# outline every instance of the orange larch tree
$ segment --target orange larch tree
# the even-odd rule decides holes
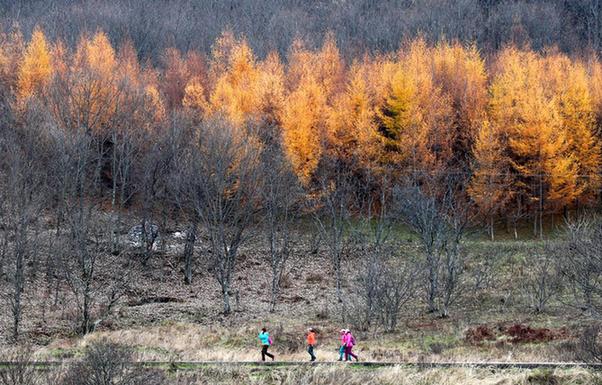
[[[18,98],[22,100],[27,98],[36,94],[40,94],[50,81],[53,71],[52,59],[49,45],[42,30],[36,27],[33,32],[32,37],[26,48],[24,56],[19,68],[17,86],[17,90]]]
[[[496,63],[499,72],[494,77],[490,91],[491,96],[489,109],[490,121],[496,130],[505,131],[503,135],[507,138],[507,147],[512,167],[511,171],[515,176],[513,183],[513,193],[516,200],[516,207],[531,209],[534,213],[534,234],[543,236],[543,216],[548,204],[565,198],[574,188],[576,181],[576,168],[568,150],[567,138],[554,100],[548,97],[543,76],[544,66],[542,59],[535,53],[510,47],[501,52]]]
[[[471,149],[475,141],[478,131],[486,117],[486,108],[488,100],[487,89],[487,75],[484,61],[474,44],[466,47],[457,42],[453,43],[442,42],[434,47],[433,52],[434,76],[435,82],[449,99],[452,105],[453,113],[450,128],[455,131],[453,146],[454,158],[450,167],[459,168],[458,171],[466,171],[471,161]]]
[[[291,164],[297,175],[303,183],[309,184],[320,160],[323,149],[324,125],[324,115],[326,107],[326,98],[322,87],[312,79],[308,79],[300,84],[298,88],[289,94],[285,101],[279,117],[282,127],[283,145]]]
[[[506,142],[502,131],[497,127],[491,125],[488,121],[484,121],[478,130],[472,149],[473,161],[471,178],[468,189],[469,196],[475,202],[483,217],[487,218],[489,234],[492,241],[495,237],[494,229],[496,216],[505,212],[505,206],[513,199],[512,181],[510,160],[505,147]]]

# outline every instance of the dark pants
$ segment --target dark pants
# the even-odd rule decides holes
[[[315,361],[316,359],[316,357],[314,353],[314,346],[309,344],[307,350],[310,355],[311,361]]]
[[[351,357],[355,358],[357,362],[358,359],[358,356],[353,353],[352,350],[352,346],[346,346],[345,351],[345,359],[347,360],[351,360]]]
[[[267,356],[274,360],[274,355],[268,353],[269,345],[262,345],[262,349],[261,353],[262,357],[262,361],[263,361],[267,360],[264,358]]]

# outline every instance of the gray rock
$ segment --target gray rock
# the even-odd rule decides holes
[[[134,226],[129,230],[128,234],[130,241],[134,246],[139,247],[143,247],[143,229],[142,224],[137,224],[139,225]],[[153,223],[147,222],[145,226],[147,240],[154,245],[155,241],[159,235],[159,226]]]

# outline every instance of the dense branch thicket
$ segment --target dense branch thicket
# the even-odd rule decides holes
[[[304,37],[315,47],[320,43],[327,28],[335,31],[337,41],[347,56],[365,51],[391,51],[398,48],[401,38],[422,34],[430,41],[435,41],[442,37],[477,42],[480,48],[489,51],[497,49],[509,42],[522,43],[529,40],[537,50],[555,43],[565,51],[578,52],[588,48],[599,50],[602,46],[602,6],[598,0],[389,0],[376,2],[369,0],[352,1],[336,0],[303,1],[295,0],[266,0],[262,1],[220,0],[185,1],[135,0],[104,1],[98,0],[48,0],[15,1],[5,0],[0,3],[2,10],[0,23],[7,27],[18,21],[28,33],[38,23],[54,38],[59,38],[74,45],[80,32],[104,29],[114,43],[128,37],[132,39],[141,57],[157,60],[166,48],[173,46],[181,50],[194,49],[206,53],[223,29],[231,28],[233,32],[247,36],[255,50],[262,55],[274,49],[283,54],[295,37]]]

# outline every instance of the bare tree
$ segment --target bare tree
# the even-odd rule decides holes
[[[71,291],[78,309],[79,321],[78,331],[83,334],[90,332],[111,313],[114,306],[126,290],[129,278],[129,266],[119,263],[119,255],[114,255],[108,250],[103,248],[105,237],[111,228],[110,223],[102,222],[96,202],[89,198],[90,191],[94,189],[95,177],[94,168],[99,165],[95,158],[96,151],[91,148],[92,138],[82,130],[70,133],[58,132],[59,138],[55,160],[61,165],[55,168],[64,171],[59,176],[66,187],[64,198],[65,218],[69,232],[63,241],[63,254],[60,259],[63,276]]]
[[[416,297],[415,289],[419,275],[420,269],[418,264],[410,260],[400,260],[384,265],[381,271],[381,284],[378,296],[378,302],[382,310],[381,317],[383,326],[387,332],[391,332],[396,329],[400,312],[405,305]]]
[[[13,315],[12,336],[13,340],[18,340],[22,315],[22,297],[28,277],[26,263],[32,266],[29,275],[33,276],[38,263],[37,258],[39,253],[37,233],[40,225],[39,218],[41,212],[44,207],[47,182],[44,170],[48,154],[47,137],[44,132],[48,127],[44,122],[44,115],[33,105],[32,108],[23,114],[20,124],[5,130],[0,146],[4,155],[0,163],[0,178],[2,186],[1,194],[4,218],[4,243],[10,264],[7,276],[12,288],[10,295],[7,298]]]
[[[596,323],[586,327],[581,334],[578,345],[577,357],[586,362],[594,362],[598,363],[602,362],[602,343],[600,340],[600,335],[602,331],[602,325]]]
[[[452,175],[444,180],[444,193],[440,209],[442,213],[445,226],[445,241],[443,247],[443,264],[440,275],[442,283],[441,314],[442,317],[448,317],[450,306],[456,302],[462,294],[465,287],[463,277],[465,266],[466,252],[463,247],[463,242],[473,218],[475,212],[472,207],[464,189],[464,182]]]
[[[417,298],[417,289],[422,268],[421,264],[409,257],[395,252],[396,244],[381,244],[378,250],[373,245],[368,245],[368,250],[364,250],[364,254],[368,256],[362,261],[357,280],[356,295],[359,300],[359,308],[353,310],[359,327],[366,329],[373,325],[382,326],[386,332],[395,331],[401,311],[407,303]]]
[[[156,231],[154,231],[158,226],[154,223],[155,211],[159,208],[166,210],[170,203],[167,183],[169,179],[168,174],[175,156],[172,143],[173,137],[170,130],[165,130],[156,129],[153,134],[145,138],[144,151],[136,168],[136,190],[140,203],[140,221],[142,252],[142,262],[145,267],[151,257],[156,238]]]
[[[269,252],[272,276],[271,289],[270,312],[275,311],[277,301],[280,290],[280,285],[287,261],[290,255],[290,241],[291,225],[296,216],[296,208],[301,191],[298,181],[287,159],[283,155],[280,148],[268,147],[262,155],[264,171],[264,185],[262,191],[262,197],[264,209],[264,224]]]
[[[545,311],[550,300],[560,292],[560,280],[556,268],[556,258],[552,257],[553,253],[549,251],[541,253],[529,254],[525,259],[521,268],[521,274],[519,281],[532,309],[538,313]],[[552,250],[554,246],[547,245],[546,249]]]
[[[406,225],[417,235],[426,258],[425,263],[427,274],[426,298],[429,313],[438,311],[437,304],[437,299],[439,295],[439,273],[442,250],[445,244],[446,226],[444,222],[435,199],[426,195],[418,186],[404,187],[397,187],[394,193],[396,209],[402,222]]]
[[[190,165],[186,178],[188,198],[205,229],[209,237],[211,248],[210,262],[213,275],[221,286],[224,314],[231,313],[230,294],[239,248],[248,238],[247,228],[253,223],[260,208],[260,194],[262,186],[260,153],[261,147],[258,141],[243,128],[233,126],[219,118],[213,118],[201,124],[198,131],[198,145],[190,151],[188,158],[178,163]]]
[[[320,172],[317,176],[318,190],[310,194],[315,198],[309,200],[309,204],[313,206],[314,218],[317,224],[318,228],[327,244],[328,249],[335,276],[335,284],[337,300],[342,304],[342,271],[341,267],[344,254],[345,233],[350,217],[349,205],[352,197],[353,188],[351,175],[346,167],[335,159],[323,159]]]
[[[459,297],[463,288],[462,281],[464,266],[465,253],[462,248],[462,242],[467,232],[471,217],[471,211],[462,193],[461,183],[453,175],[441,181],[436,178],[427,177],[419,184],[410,182],[408,187],[396,187],[394,193],[396,211],[400,220],[416,234],[424,252],[425,256],[426,288],[426,300],[429,312],[440,312],[442,317],[447,317],[449,313],[449,308]],[[438,188],[432,188],[434,183]]]
[[[168,142],[168,149],[173,155],[172,161],[166,165],[167,184],[166,188],[168,197],[179,210],[182,216],[188,220],[185,238],[185,242],[183,255],[184,265],[184,281],[187,285],[192,283],[193,279],[193,266],[195,246],[198,236],[198,228],[200,223],[200,219],[193,204],[192,195],[188,194],[186,190],[189,186],[187,180],[190,171],[184,166],[194,151],[195,143],[191,143],[190,138],[195,136],[193,120],[189,114],[181,113],[175,113],[170,116],[168,123],[170,140]]]
[[[573,294],[574,300],[573,305],[592,316],[599,316],[600,308],[600,301],[602,294],[602,223],[601,219],[584,216],[576,221],[567,224],[564,239],[557,249],[556,253],[561,273]]]
[[[121,220],[121,213],[134,196],[136,190],[134,185],[135,170],[135,166],[138,162],[141,154],[140,142],[135,132],[137,128],[132,120],[123,117],[122,121],[131,123],[112,127],[110,141],[110,168],[112,224],[110,232],[112,253],[116,254],[119,252],[121,243],[119,227]],[[129,110],[130,116],[136,114]]]

